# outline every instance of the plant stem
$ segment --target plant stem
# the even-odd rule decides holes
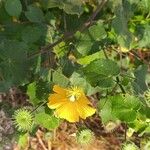
[[[126,94],[126,92],[124,88],[120,82],[120,80],[118,76],[116,78],[116,82],[119,86],[123,94]],[[127,138],[127,124],[125,123],[124,137],[125,142]],[[103,50],[104,54],[106,58],[106,59],[110,59],[109,58],[105,50]]]
[[[125,127],[124,136],[124,140],[126,143],[127,137],[127,124],[125,122]]]
[[[37,109],[41,107],[47,103],[47,101],[42,103],[41,104],[34,108],[31,112],[32,113],[37,110]]]
[[[120,88],[123,94],[126,94],[126,92],[124,88],[120,82],[120,80],[118,76],[116,77],[116,81]]]

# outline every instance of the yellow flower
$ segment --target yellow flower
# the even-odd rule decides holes
[[[84,93],[82,89],[77,87],[72,87],[68,89],[66,89],[62,88],[57,85],[56,84],[53,88],[53,90],[55,93],[50,95],[48,99],[49,100],[48,105],[48,107],[52,109],[56,109],[55,112],[55,113],[57,117],[65,119],[69,121],[70,122],[78,122],[79,120],[79,118],[85,119],[90,116],[94,114],[96,111],[97,110],[88,105],[92,103],[87,99],[87,98]]]

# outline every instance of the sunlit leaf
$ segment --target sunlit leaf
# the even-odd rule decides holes
[[[111,76],[115,76],[119,74],[120,72],[119,65],[118,67],[117,63],[111,60],[107,59],[99,59],[97,60],[96,60],[92,62],[84,68],[87,73],[88,73],[92,72],[97,74],[106,76],[110,77]]]
[[[47,114],[44,112],[39,112],[41,113],[37,113],[35,116],[35,120],[36,124],[40,125],[40,126],[44,127],[49,130],[50,130],[54,129],[58,127],[59,123],[60,122],[58,118],[55,117],[50,115],[51,114]]]

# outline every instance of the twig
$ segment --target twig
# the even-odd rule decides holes
[[[136,80],[136,78],[124,73],[120,73],[120,76],[125,76],[132,79]]]
[[[40,107],[41,107],[47,103],[47,101],[46,101],[42,103],[33,109],[31,112],[32,113],[38,109]]]
[[[124,133],[125,131],[124,136],[124,140],[126,143],[127,137],[127,124],[125,122],[125,129]]]
[[[53,139],[55,142],[56,138],[56,129],[54,129],[53,132]]]
[[[38,132],[37,131],[36,135],[41,146],[42,146],[43,150],[48,150],[45,146]]]
[[[145,60],[140,57],[136,52],[128,52],[128,53],[136,58],[147,65],[149,65],[149,63]]]
[[[63,17],[64,27],[64,31],[67,32],[67,28],[66,15],[64,11],[63,12]]]
[[[136,53],[134,51],[130,51],[126,53],[129,54],[133,56],[133,57],[137,59],[143,63],[147,64],[148,66],[148,62],[146,60],[142,60],[140,56]],[[111,50],[115,51],[116,52],[120,55],[120,52],[113,48]],[[125,54],[121,52],[121,55],[126,57],[126,54]]]
[[[52,144],[50,140],[48,140],[48,150],[51,150],[52,148]]]
[[[120,81],[119,77],[116,77],[117,84],[118,84],[123,94],[126,94],[126,92],[123,86],[122,85],[121,83],[120,85]]]
[[[107,0],[103,0],[97,7],[97,8],[85,23],[79,28],[75,31],[70,33],[64,33],[63,37],[61,38],[57,41],[53,43],[51,43],[41,48],[40,51],[38,51],[30,55],[29,54],[29,58],[32,58],[40,54],[44,54],[45,53],[49,50],[53,48],[55,46],[63,41],[67,40],[73,37],[76,32],[78,31],[82,32],[86,29],[90,27],[93,21],[97,15],[102,9],[105,4],[106,4]]]

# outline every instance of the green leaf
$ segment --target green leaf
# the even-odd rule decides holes
[[[30,5],[29,7],[28,5],[28,11],[25,12],[25,15],[29,21],[37,23],[43,22],[44,20],[44,15],[41,9],[35,6]]]
[[[127,109],[117,108],[117,110],[113,110],[114,115],[119,119],[124,122],[131,122],[135,120],[136,118],[136,111],[135,111],[131,109],[125,108]]]
[[[9,90],[9,89],[12,85],[12,83],[10,82],[0,81],[0,92],[5,92]],[[1,68],[0,70],[1,72]]]
[[[144,133],[149,134],[150,134],[150,126],[148,126],[143,132],[142,134],[146,134]]]
[[[84,72],[85,75],[87,79],[91,84],[91,85],[100,87],[101,88],[108,88],[113,87],[115,83],[113,77],[113,76],[117,76],[120,72],[119,65],[118,67],[117,63],[111,60],[107,59],[98,59],[94,61],[93,61],[85,67],[83,68]]]
[[[63,4],[62,0],[56,0],[58,1],[54,0],[40,0],[40,3],[46,8],[52,8],[57,7],[61,7],[62,3]]]
[[[100,75],[92,72],[90,73],[85,73],[86,78],[89,83],[93,86],[98,86],[98,87],[106,89],[107,88],[112,88],[113,87],[115,83],[113,77],[107,77],[103,75]]]
[[[149,42],[150,36],[150,25],[146,24],[144,27],[144,30],[143,35],[139,42],[138,41],[139,47],[150,47],[150,40]]]
[[[118,42],[121,47],[122,51],[128,51],[128,49],[130,49],[132,41],[132,36],[128,29],[128,21],[131,15],[130,12],[129,7],[130,9],[130,7],[129,3],[127,3],[123,1],[119,1],[117,7],[116,5],[115,14],[116,16],[112,22],[112,26],[116,34],[116,38]],[[127,12],[129,13],[126,13]]]
[[[31,103],[34,105],[38,104],[40,101],[36,96],[36,82],[32,82],[34,83],[30,83],[27,88],[27,94],[29,97],[30,104]]]
[[[112,112],[116,117],[122,121],[129,122],[131,122],[135,120],[137,116],[137,112],[140,108],[141,104],[139,99],[133,96],[127,95],[124,96],[120,95],[116,95],[112,97],[111,96],[112,106]]]
[[[140,100],[138,98],[127,94],[128,95],[124,95],[126,96],[120,95],[110,96],[104,99],[101,99],[99,103],[98,104],[99,115],[101,116],[103,122],[106,123],[110,121],[110,120],[114,120],[118,119],[125,122],[133,122],[136,118],[138,115],[138,111],[140,110],[141,104]]]
[[[112,107],[111,100],[108,98],[110,97],[103,99],[101,99],[98,103],[98,110],[99,114],[102,119],[102,121],[104,124],[109,122],[110,121],[115,121],[117,119],[112,113]]]
[[[102,77],[98,76],[96,77],[100,79],[97,80],[97,86],[99,86],[101,88],[112,88],[113,87],[115,83],[113,78],[111,77]]]
[[[18,144],[21,149],[25,149],[26,148],[28,144],[29,134],[27,133],[21,133],[19,137]]]
[[[61,65],[63,66],[62,71],[65,76],[70,77],[75,70],[76,70],[78,66],[75,66],[72,62],[72,61],[67,58],[69,57],[62,57],[64,58],[59,60],[61,60]]]
[[[149,13],[150,11],[150,1],[148,0],[141,0],[138,6],[140,7],[138,8],[142,10],[141,11],[145,13]]]
[[[72,0],[74,1],[66,0],[56,0],[58,1],[54,0],[41,0],[42,5],[46,8],[50,8],[59,7],[59,8],[64,10],[66,13],[70,14],[74,14],[81,15],[81,14],[83,11],[82,5],[82,1],[78,0]]]
[[[54,51],[58,58],[63,57],[67,52],[66,48],[64,47],[66,46],[65,43],[66,42],[62,42],[60,43],[54,47]]]
[[[146,76],[148,72],[148,66],[146,65],[141,65],[135,70],[134,74],[136,79],[135,80],[132,84],[135,92],[137,94],[143,94],[147,89],[147,85],[145,79],[146,81]]]
[[[79,74],[80,73],[74,72],[70,78],[70,81],[72,85],[77,86],[83,88],[86,94],[87,95],[91,95],[97,92],[99,89],[97,88],[92,87],[86,80],[86,79]]]
[[[97,59],[104,58],[105,57],[103,51],[100,51],[93,54],[89,55],[88,55],[84,57],[78,59],[77,62],[82,65],[86,65],[91,63],[93,61]]]
[[[116,62],[113,61],[108,59],[99,59],[97,60],[96,60],[92,62],[84,68],[85,72],[89,73],[91,72],[92,74],[92,72],[97,74],[107,76],[107,77],[116,76],[120,73],[120,71],[119,67]]]
[[[54,71],[53,74],[53,80],[54,84],[55,84],[59,85],[63,87],[67,87],[67,86],[69,83],[69,79],[60,72],[56,71]]]
[[[2,2],[0,2],[0,22],[2,23],[6,23],[11,22],[12,17],[9,15],[8,14],[5,9],[4,7],[4,3]]]
[[[76,32],[75,36],[76,40],[76,47],[79,53],[83,55],[84,56],[85,56],[90,53],[93,46],[98,45],[97,47],[99,50],[99,45],[98,41],[100,41],[106,37],[107,36],[106,32],[104,28],[104,25],[99,21],[97,24],[90,27],[88,31],[87,29],[84,33]]]
[[[41,29],[35,26],[26,26],[23,31],[22,33],[22,37],[23,41],[25,41],[27,43],[32,43],[38,41],[36,40],[40,40],[39,39],[42,34],[41,30],[39,30]]]
[[[88,34],[90,33],[87,33],[83,34],[85,33],[80,33],[78,30],[75,35],[76,41],[77,39],[76,43],[76,47],[78,52],[84,56],[86,56],[90,51],[92,47],[93,43],[93,38],[90,38],[92,37]]]
[[[6,0],[5,7],[5,8],[7,12],[10,16],[14,16],[19,17],[22,11],[22,5],[20,1],[21,0]]]
[[[131,123],[127,124],[137,132],[141,134],[141,132],[143,132],[147,126],[147,124],[145,120],[135,119],[137,120],[135,120]]]
[[[0,67],[1,77],[3,82],[7,82],[5,84],[10,86],[9,88],[14,85],[18,85],[23,84],[28,82],[28,78],[29,74],[28,75],[29,67],[29,59],[28,61],[26,52],[28,48],[26,44],[22,42],[14,41],[5,40],[0,43],[0,51],[1,51],[0,55],[0,59],[2,60],[0,63]]]
[[[0,38],[1,36],[7,38],[5,39],[14,40],[12,41],[16,40],[20,41],[21,37],[22,30],[24,29],[25,25],[24,24],[16,23],[11,23],[13,22],[5,24],[4,31],[0,32]],[[4,41],[4,38],[3,39]]]
[[[28,85],[27,90],[27,94],[29,97],[30,104],[31,103],[34,105],[36,105],[40,103],[41,102],[43,102],[47,100],[48,99],[48,95],[49,95],[51,88],[50,90],[50,86],[47,82],[41,81],[37,82],[33,82]]]
[[[37,44],[36,42],[36,44],[38,47],[40,43],[41,47],[42,46],[53,42],[53,37],[55,33],[56,35],[56,33],[53,27],[48,25],[44,23],[42,23],[35,26],[35,27],[39,28],[37,29],[40,30],[40,39],[38,41],[39,44]],[[34,27],[33,25],[32,27]]]
[[[36,94],[37,98],[41,100],[42,101],[47,101],[48,97],[50,92],[52,92],[52,87],[51,83],[41,80],[40,79],[37,83],[37,87]]]
[[[89,30],[90,36],[92,36],[92,38],[96,41],[100,41],[100,40],[105,38],[107,35],[106,31],[105,31],[103,23],[99,21],[98,23],[97,21],[97,24],[90,27]]]
[[[66,13],[71,14],[77,14],[78,16],[82,14],[83,10],[82,5],[82,1],[80,0],[74,0],[72,1],[68,0],[64,0],[63,4],[63,8]]]
[[[51,24],[55,29],[56,27],[56,16],[54,15],[55,14],[49,11],[45,14],[45,17],[46,23]]]
[[[55,117],[50,115],[51,114],[46,114],[45,112],[42,112],[35,114],[35,123],[49,130],[50,130],[54,129],[58,127],[60,122],[58,118]]]

